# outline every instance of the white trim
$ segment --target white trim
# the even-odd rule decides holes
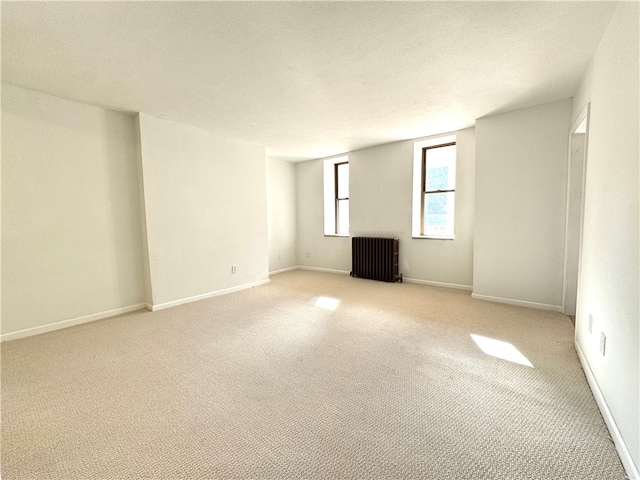
[[[269,283],[271,279],[265,279],[259,281],[228,288],[194,296],[163,303],[151,305],[150,308],[154,312],[172,307],[205,299],[213,297],[227,294],[239,291],[261,285]]]
[[[603,395],[592,372],[584,354],[578,342],[575,341],[575,348],[588,383],[611,436],[626,473],[631,480],[636,480],[640,479],[640,473],[622,436],[610,411]]]
[[[270,276],[275,275],[286,272],[296,270],[298,269],[298,266],[291,266],[293,267],[289,267],[273,271],[270,271],[269,274]]]
[[[145,304],[137,304],[129,306],[110,310],[73,318],[50,323],[44,325],[7,333],[0,335],[0,342],[8,341],[54,331],[86,323],[111,317],[122,314],[131,312],[145,308]]]
[[[457,284],[440,282],[409,278],[407,277],[403,277],[403,281],[410,283],[421,284],[431,286],[455,289],[468,291],[472,291],[472,285],[467,285]],[[298,270],[316,271],[320,272],[342,274],[347,275],[351,273],[343,270],[330,269],[300,265],[284,269],[269,273],[274,274],[283,273],[287,271]]]
[[[554,305],[520,300],[498,297],[489,296],[472,293],[471,298],[476,299],[483,300],[493,302],[526,307],[557,312],[561,312],[563,306],[559,305]]]
[[[578,269],[576,281],[576,290],[577,290],[580,277],[584,222],[585,193],[586,185],[586,177],[590,115],[590,102],[588,102],[585,107],[572,126],[569,135],[568,150],[566,196],[565,203],[565,233],[563,259],[562,307],[561,312],[568,315],[566,306],[567,284],[567,259],[569,247],[568,243],[569,223],[569,202],[571,191],[571,165],[573,156],[572,151],[572,138],[581,124],[586,121],[585,137],[584,142],[582,164],[582,176],[580,214],[578,237]],[[577,312],[573,311],[574,317]]]
[[[344,274],[349,275],[350,272],[348,271],[333,269],[329,269],[317,267],[298,265],[297,269],[311,271],[315,271],[327,273],[331,273]]]
[[[410,283],[420,284],[438,287],[457,289],[461,290],[472,291],[472,285],[466,285],[449,283],[432,281],[403,277],[403,281]]]

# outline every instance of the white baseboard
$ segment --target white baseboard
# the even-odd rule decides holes
[[[457,284],[440,282],[418,279],[403,277],[404,282],[427,285],[431,286],[447,288],[457,289],[461,290],[472,291],[472,286],[468,285]]]
[[[471,298],[476,299],[483,300],[498,303],[520,306],[537,309],[558,312],[562,312],[562,306],[525,301],[506,298],[489,296],[472,293]]]
[[[328,269],[324,268],[299,265],[298,264],[297,269],[311,271],[315,271],[327,273],[331,273],[344,274],[349,275],[350,272],[348,271],[332,269]]]
[[[636,480],[640,479],[640,473],[631,456],[631,455],[611,413],[583,352],[578,342],[576,340],[575,348],[584,372],[591,390],[613,440],[617,451],[628,477],[632,480]]]
[[[271,281],[268,279],[258,281],[207,293],[160,304],[148,305],[146,306],[153,311],[157,311],[188,303],[197,301],[213,297],[227,294],[253,287],[265,284]]]
[[[410,283],[422,284],[432,286],[464,290],[468,291],[472,291],[472,286],[468,285],[455,284],[449,283],[430,281],[405,277],[403,277],[403,281]],[[299,265],[298,266],[276,271],[270,274],[280,273],[292,270],[300,270],[315,271],[329,273],[345,274],[346,275],[351,273],[348,271]]]
[[[7,333],[0,335],[0,342],[8,341],[40,334],[58,330],[81,324],[103,319],[127,313],[145,308],[145,304],[136,304],[129,306],[92,314],[51,323],[44,325]]]
[[[275,275],[286,272],[296,270],[298,269],[298,266],[291,266],[293,267],[289,267],[273,271],[270,271],[269,274],[270,276]]]

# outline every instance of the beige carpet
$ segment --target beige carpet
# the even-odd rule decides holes
[[[559,314],[472,300],[467,292],[407,284],[389,284],[339,275],[299,271],[274,276],[268,285],[159,312],[140,312],[2,344],[2,479],[256,478],[531,479],[623,479],[625,474],[575,355],[571,321]],[[533,368],[485,354],[471,338],[470,333],[511,343],[531,362]],[[334,311],[314,305],[320,295],[341,301]]]

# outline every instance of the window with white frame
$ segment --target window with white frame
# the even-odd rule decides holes
[[[416,142],[414,150],[414,192],[412,233],[415,238],[454,239],[455,190],[456,176],[456,147],[455,136],[447,136],[420,142]]]
[[[339,158],[328,159],[324,161],[324,235],[349,236],[349,169],[348,156],[338,157]]]

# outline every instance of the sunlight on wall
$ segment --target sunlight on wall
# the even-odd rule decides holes
[[[340,304],[340,300],[335,298],[325,297],[322,296],[317,298],[314,304],[317,308],[318,307],[329,310],[335,311]]]
[[[509,343],[485,337],[479,335],[472,334],[470,335],[474,341],[485,354],[533,368],[533,366],[529,361],[516,347]]]

